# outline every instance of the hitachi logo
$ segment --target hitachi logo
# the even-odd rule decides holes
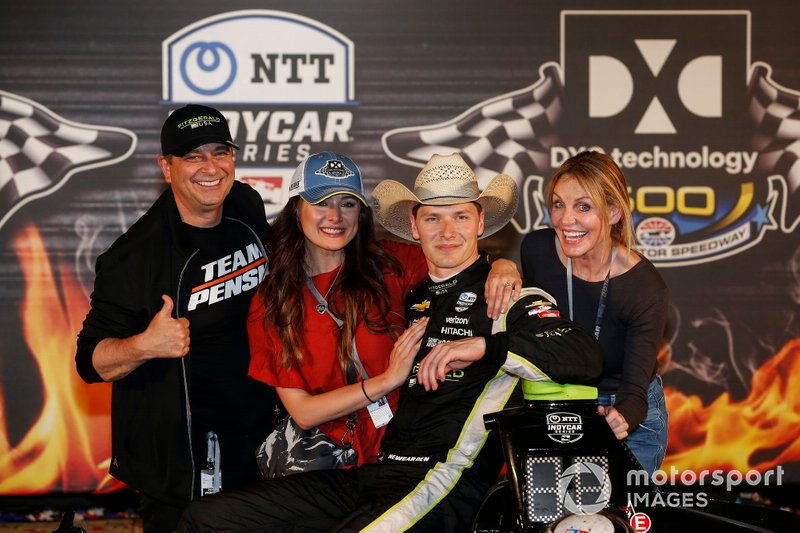
[[[447,335],[450,335],[464,337],[472,337],[473,335],[472,330],[468,328],[460,328],[447,326],[441,327],[440,333]]]

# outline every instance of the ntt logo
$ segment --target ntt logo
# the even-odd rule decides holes
[[[294,103],[301,104],[354,104],[354,46],[351,40],[336,30],[318,21],[288,12],[269,10],[243,10],[225,13],[197,21],[175,32],[162,43],[163,102],[168,103],[200,102],[238,104]]]

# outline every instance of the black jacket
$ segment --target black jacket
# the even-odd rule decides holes
[[[84,381],[90,383],[103,381],[92,364],[92,355],[97,343],[106,338],[126,338],[142,332],[163,305],[161,294],[171,295],[177,311],[186,305],[178,299],[179,280],[183,267],[195,251],[185,234],[171,188],[167,189],[141,218],[97,259],[95,284],[91,299],[91,307],[78,336],[76,359],[77,371]],[[112,385],[112,456],[109,471],[113,476],[145,494],[181,505],[192,499],[195,468],[192,459],[188,397],[189,358],[151,359]],[[223,207],[223,217],[240,222],[263,243],[267,242],[268,228],[262,199],[253,188],[235,181]]]
[[[486,433],[481,415],[503,409],[519,378],[534,381],[551,381],[564,384],[596,384],[603,370],[602,350],[594,337],[576,324],[560,317],[556,304],[542,291],[534,291],[519,298],[495,324],[486,315],[487,306],[484,295],[484,285],[491,268],[483,254],[476,262],[460,273],[439,283],[428,281],[410,292],[406,299],[406,316],[410,323],[427,316],[429,321],[407,383],[401,388],[398,408],[382,441],[381,452],[386,461],[416,463],[455,461],[473,459],[482,446]],[[418,364],[436,345],[467,337],[485,337],[486,349],[483,357],[462,370],[452,370],[436,391],[426,391],[417,381]]]

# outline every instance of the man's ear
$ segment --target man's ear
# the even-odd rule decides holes
[[[480,237],[482,236],[485,230],[485,212],[483,209],[479,209],[479,223],[477,236]]]
[[[419,241],[420,237],[416,224],[415,216],[413,211],[408,214],[410,220],[412,237],[416,240]]]
[[[159,155],[157,157],[157,163],[162,172],[165,182],[171,183],[170,165],[168,157],[169,156]]]

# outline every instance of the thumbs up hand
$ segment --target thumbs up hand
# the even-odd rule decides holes
[[[172,312],[175,306],[172,300],[167,294],[162,294],[163,306],[153,318],[141,337],[141,349],[151,358],[177,358],[185,356],[188,352],[190,344],[189,321],[185,318],[172,319]]]

